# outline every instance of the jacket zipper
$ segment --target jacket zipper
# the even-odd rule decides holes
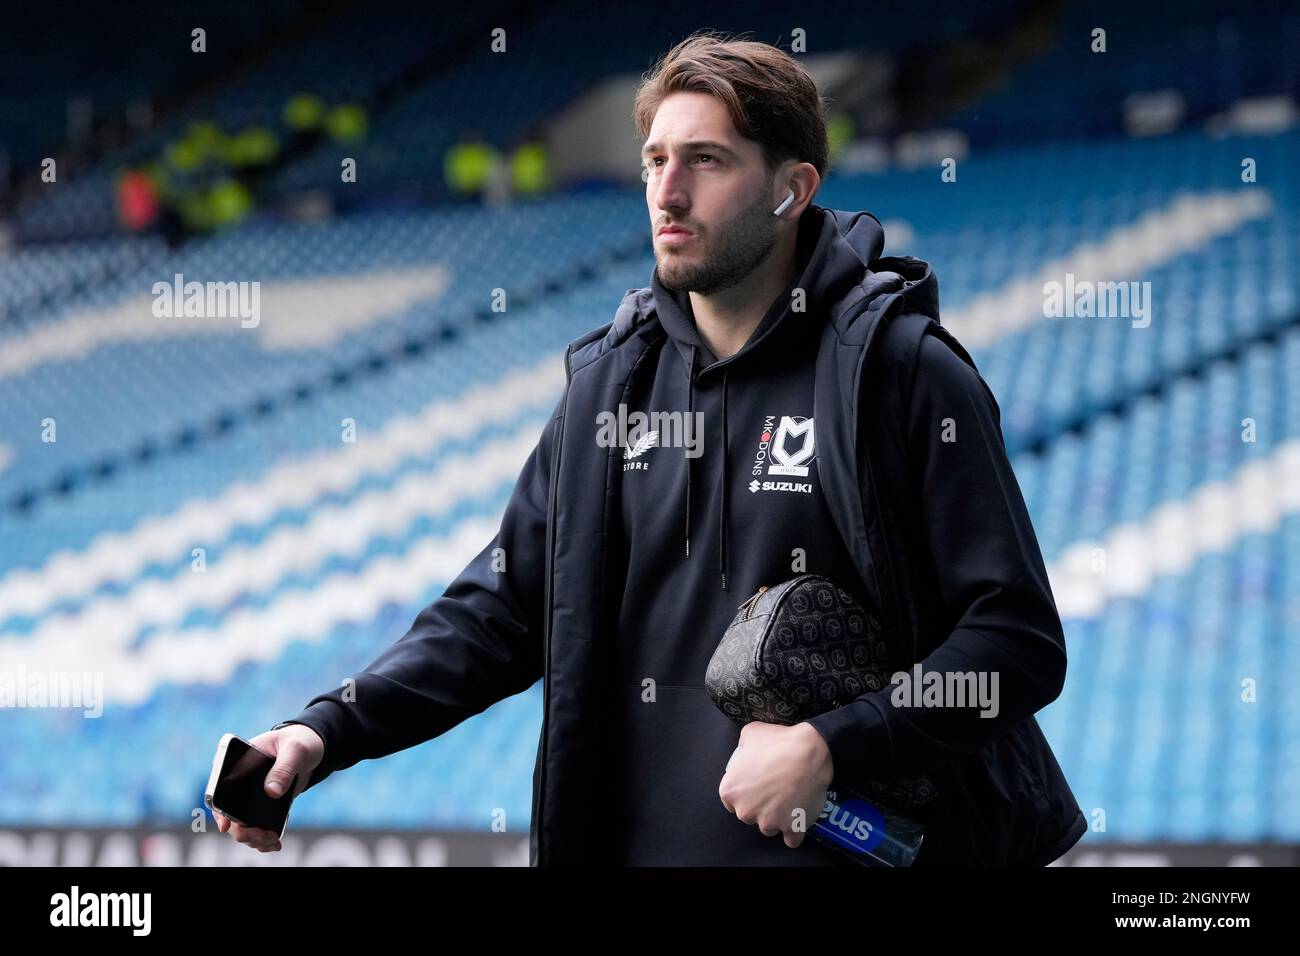
[[[541,733],[541,760],[535,816],[537,836],[537,865],[542,867],[544,856],[544,803],[548,758],[549,730],[548,723],[551,682],[550,678],[551,622],[553,612],[555,531],[559,468],[571,381],[570,346],[565,351],[564,360],[566,383],[551,464],[547,527],[548,572],[546,586],[544,637],[543,717]]]
[[[861,378],[869,359],[869,354],[879,330],[878,324],[857,361],[851,387],[851,409],[850,414],[853,463],[856,468],[858,461],[858,448],[860,441],[864,446],[863,463],[865,471],[865,484],[869,492],[872,505],[880,514],[880,497],[876,484],[870,444],[861,433],[859,413],[860,403]],[[918,660],[918,634],[908,626],[904,625],[902,619],[908,614],[903,601],[899,599],[892,600],[881,583],[880,572],[868,540],[865,545],[872,559],[872,573],[875,580],[875,587],[881,603],[880,610],[886,627],[892,628],[895,634],[906,633],[910,635],[910,660]],[[883,557],[891,582],[898,581],[890,548],[885,548]],[[883,524],[885,517],[881,514],[880,520]]]

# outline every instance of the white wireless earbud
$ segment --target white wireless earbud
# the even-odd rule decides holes
[[[794,191],[791,189],[786,199],[773,211],[773,215],[780,216],[794,201],[796,197]]]

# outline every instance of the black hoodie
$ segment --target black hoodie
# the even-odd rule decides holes
[[[774,301],[742,349],[718,361],[699,336],[687,294],[666,289],[655,270],[651,285],[659,318],[668,336],[640,362],[625,398],[627,412],[693,414],[703,430],[694,449],[666,444],[689,433],[650,421],[628,440],[618,497],[626,568],[616,634],[615,684],[607,741],[624,842],[610,846],[616,862],[631,865],[834,865],[843,858],[809,838],[797,852],[740,820],[724,808],[717,789],[741,731],[711,702],[702,683],[709,658],[740,604],[761,585],[773,585],[805,571],[823,573],[859,594],[854,566],[822,496],[815,458],[814,371],[826,305],[860,279],[864,265],[828,218],[807,214],[800,220],[796,277]]]

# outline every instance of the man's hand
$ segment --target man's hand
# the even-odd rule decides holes
[[[820,733],[808,722],[787,726],[751,721],[742,728],[739,743],[721,780],[719,794],[724,806],[744,823],[757,824],[761,832],[768,836],[784,835],[784,841],[790,849],[800,846],[808,830],[820,815],[833,775],[830,751]]]
[[[263,789],[269,796],[279,798],[297,774],[298,780],[293,797],[301,793],[324,754],[324,742],[314,730],[302,724],[293,724],[255,736],[248,742],[255,747],[276,757],[275,764],[267,774]],[[277,834],[270,830],[242,825],[215,811],[214,816],[220,832],[230,832],[233,839],[263,852],[274,852],[282,848]]]

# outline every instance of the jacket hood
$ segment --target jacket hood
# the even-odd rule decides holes
[[[760,344],[788,315],[789,292],[796,287],[804,289],[809,314],[826,314],[834,322],[854,323],[890,312],[896,299],[908,310],[939,320],[937,279],[927,262],[911,257],[882,257],[886,235],[877,217],[870,212],[835,210],[811,204],[801,218],[797,254],[803,265],[797,277],[777,300],[741,350],[727,360],[738,357]],[[574,341],[572,353],[579,366],[600,356],[654,317],[675,343],[688,365],[692,347],[704,349],[690,312],[688,294],[669,292],[659,281],[656,266],[648,286],[627,291],[611,323]]]
[[[795,277],[775,299],[740,351],[716,364],[736,361],[759,347],[776,329],[793,316],[797,322],[806,315],[823,316],[830,307],[861,279],[869,264],[879,256],[884,244],[883,229],[874,216],[865,212],[836,212],[812,205],[799,220],[796,247],[797,266]],[[667,289],[662,283],[656,266],[652,273],[650,290],[660,322],[681,353],[685,364],[699,361],[699,356],[714,358],[698,333],[689,296],[686,291]],[[789,307],[794,288],[804,289],[806,311],[797,315]]]

